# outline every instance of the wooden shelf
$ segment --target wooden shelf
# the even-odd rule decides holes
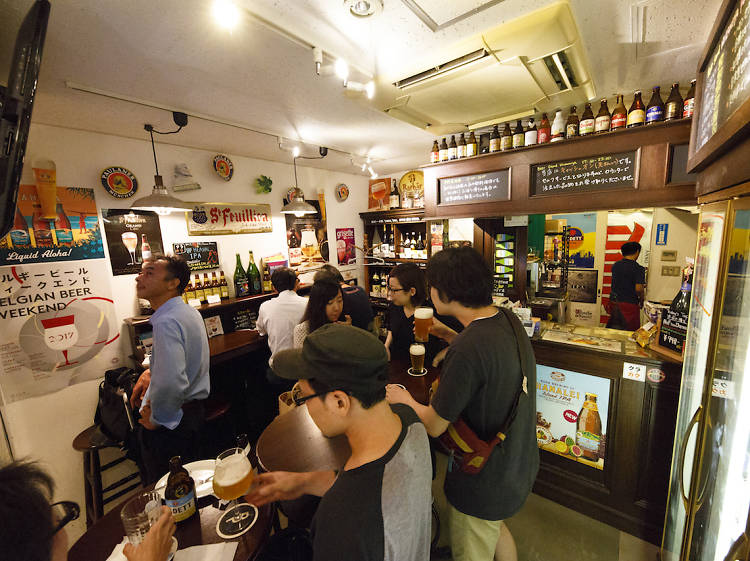
[[[383,267],[388,266],[393,266],[400,263],[407,263],[426,264],[428,261],[428,259],[418,259],[396,258],[382,258],[384,262],[382,263],[365,263],[365,266],[379,266]]]

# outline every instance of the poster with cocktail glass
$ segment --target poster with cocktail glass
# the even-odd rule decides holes
[[[0,266],[59,261],[104,258],[104,253],[93,189],[42,184],[38,189],[36,185],[20,185],[13,226],[9,234],[0,240]]]
[[[606,441],[611,379],[580,373],[554,367],[538,364],[536,396],[537,410],[536,435],[539,448],[555,454],[603,471],[606,454]]]
[[[136,274],[140,272],[143,261],[154,254],[163,253],[163,245],[158,214],[152,211],[146,211],[126,209],[102,209],[102,216],[112,272],[114,276],[121,275]]]
[[[296,269],[307,269],[318,268],[320,263],[328,262],[329,251],[327,237],[327,226],[325,216],[325,211],[321,212],[321,205],[319,200],[306,200],[305,202],[313,206],[318,211],[314,214],[309,214],[297,217],[292,214],[285,214],[286,220],[286,234],[289,253],[289,266]]]
[[[116,341],[119,337],[121,321],[117,320],[111,295],[110,278],[106,260],[98,259],[6,266],[0,267],[0,317],[3,327],[0,337],[0,403],[5,404],[53,392],[84,381],[101,378],[106,370],[123,365]]]

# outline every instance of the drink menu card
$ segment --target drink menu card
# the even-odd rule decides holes
[[[173,243],[174,254],[183,257],[187,262],[191,271],[197,271],[215,269],[219,267],[217,242],[192,242],[188,243]]]
[[[662,321],[659,337],[659,345],[674,351],[678,353],[682,353],[686,338],[688,325],[688,315],[684,313],[667,310]]]
[[[510,170],[503,170],[465,176],[461,176],[439,179],[439,205],[477,202],[510,201]]]
[[[637,172],[637,159],[635,151],[540,164],[531,166],[531,195],[545,195],[597,191],[620,188],[635,188]]]

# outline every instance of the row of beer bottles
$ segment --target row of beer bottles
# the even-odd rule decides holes
[[[662,100],[659,86],[655,86],[648,106],[644,106],[641,91],[636,91],[629,111],[625,106],[622,94],[617,94],[617,105],[611,113],[606,98],[601,100],[599,110],[595,117],[590,103],[586,103],[583,112],[579,119],[576,106],[572,106],[566,120],[561,109],[556,110],[555,118],[551,123],[544,112],[538,126],[531,117],[528,121],[528,126],[524,128],[520,119],[516,123],[515,128],[511,128],[511,124],[506,122],[502,133],[496,124],[493,128],[489,140],[489,152],[505,151],[516,148],[559,141],[574,137],[617,130],[623,128],[654,124],[660,122],[692,117],[694,105],[695,80],[692,80],[687,96],[683,99],[679,91],[679,83],[674,83],[666,103]],[[449,144],[444,137],[440,145],[435,140],[431,153],[432,163],[476,155],[477,151],[475,135],[472,130],[468,143],[461,132],[457,143],[453,134]]]
[[[234,288],[236,297],[240,297],[273,292],[273,287],[271,281],[270,271],[267,264],[262,264],[263,268],[263,272],[262,277],[258,268],[255,263],[252,250],[249,253],[249,262],[246,270],[243,266],[239,253],[236,254],[236,265],[234,273]]]
[[[22,214],[17,205],[13,225],[9,235],[2,239],[0,246],[8,248],[21,249],[52,247],[69,247],[73,245],[74,241],[71,224],[61,204],[58,200],[55,211],[56,217],[51,219],[43,218],[40,205],[34,205],[34,213],[31,217],[31,226]]]
[[[208,273],[203,273],[202,278],[200,274],[196,274],[189,280],[188,284],[183,293],[183,299],[187,302],[194,299],[207,303],[209,296],[216,295],[223,299],[229,298],[228,285],[223,270],[219,270],[219,277],[215,271],[211,273],[211,278],[209,279]]]

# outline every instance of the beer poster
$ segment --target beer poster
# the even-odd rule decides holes
[[[356,263],[356,254],[354,228],[336,228],[336,241],[337,261],[339,265],[350,265]]]
[[[578,213],[574,214],[570,214],[552,215],[549,219],[559,220],[563,219],[567,222],[569,237],[569,259],[571,267],[580,268],[594,268],[597,217],[596,213]]]
[[[317,214],[309,214],[297,217],[292,214],[285,214],[286,222],[286,234],[289,253],[289,264],[291,268],[311,269],[318,268],[320,263],[328,262],[329,254],[324,200],[321,213],[320,200],[306,200],[305,202],[316,208]]]
[[[109,272],[105,259],[98,259],[6,266],[0,267],[0,319],[4,323],[0,341],[0,403],[5,404],[53,392],[84,381],[101,378],[106,370],[120,366],[122,359],[116,342],[119,338],[121,322],[116,317],[111,293]]]
[[[606,455],[607,429],[611,383],[610,379],[537,364],[537,412],[536,433],[538,445],[541,449],[603,471]]]
[[[66,187],[47,184],[41,184],[39,189],[34,185],[20,185],[17,206],[13,225],[9,234],[0,240],[0,265],[16,265],[57,261],[70,261],[86,259],[104,258],[104,253],[93,189],[78,187]]]
[[[164,252],[158,213],[147,211],[124,209],[102,209],[102,216],[112,272],[116,276],[121,275],[136,274],[140,272],[143,261],[151,255]]]
[[[369,180],[368,195],[368,210],[389,210],[389,198],[392,182],[391,178],[378,178]]]

